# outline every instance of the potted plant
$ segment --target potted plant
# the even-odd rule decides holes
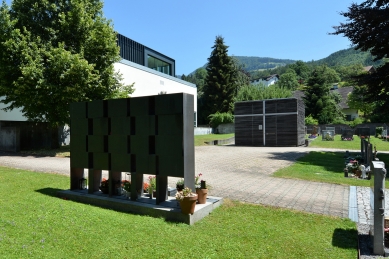
[[[156,176],[149,176],[148,181],[149,179],[149,184],[148,191],[151,199],[154,195],[155,198],[156,192]]]
[[[129,197],[131,193],[131,182],[127,180],[122,180],[122,187],[126,193],[125,193],[127,197]]]
[[[206,181],[202,180],[200,180],[200,178],[202,175],[201,173],[196,176],[195,177],[195,184],[196,192],[198,196],[198,203],[201,204],[205,204],[206,202],[208,190],[206,185]]]
[[[178,180],[176,184],[177,193],[178,192],[179,192],[183,190],[184,188],[184,179],[182,178]]]
[[[193,194],[191,188],[185,187],[181,192],[177,192],[176,195],[176,199],[180,202],[181,212],[184,214],[193,214],[195,209],[196,202],[198,195],[194,193]]]
[[[107,194],[109,193],[109,180],[105,178],[103,178],[100,185],[99,189],[100,189],[102,193]]]

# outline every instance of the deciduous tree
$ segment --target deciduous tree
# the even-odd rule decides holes
[[[13,0],[9,8],[3,0],[0,12],[0,95],[6,98],[2,101],[8,105],[7,109],[21,108],[24,115],[30,120],[35,121],[48,122],[52,125],[62,125],[69,122],[69,104],[75,102],[102,99],[132,92],[131,86],[123,86],[120,82],[120,76],[114,70],[113,63],[119,60],[119,51],[116,41],[116,35],[111,23],[103,17],[102,11],[103,3],[99,0],[39,0]]]
[[[337,35],[341,34],[349,38],[351,42],[355,45],[355,49],[366,51],[370,51],[374,57],[374,61],[382,59],[389,58],[389,0],[367,0],[359,4],[354,3],[349,7],[347,12],[342,12],[341,15],[347,18],[347,22],[334,27],[335,31],[333,34]],[[364,97],[364,101],[374,104],[374,113],[380,121],[389,121],[389,63],[387,62],[376,69],[376,73],[361,75],[355,78],[359,86],[366,85],[367,91]]]

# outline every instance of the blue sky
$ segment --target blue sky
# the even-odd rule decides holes
[[[327,35],[333,31],[332,26],[337,25],[346,19],[338,13],[347,10],[353,0],[328,0],[324,1],[310,0],[246,0],[242,1],[234,0],[167,0],[163,1],[147,0],[104,0],[104,17],[112,20],[115,30],[128,37],[176,60],[176,75],[189,74],[206,63],[217,35],[223,36],[230,55],[266,57],[309,61],[324,58],[336,51],[351,47],[348,39],[341,36]],[[353,1],[361,4],[361,1]]]
[[[348,39],[342,36],[327,35],[333,31],[332,26],[337,25],[346,19],[338,13],[346,10],[351,4],[352,0],[328,0],[324,1],[294,0],[247,0],[243,1],[231,0],[173,0],[161,1],[143,0],[139,1],[127,0],[105,0],[104,15],[113,21],[115,30],[126,36],[168,56],[176,60],[176,75],[188,74],[206,63],[217,35],[223,36],[226,44],[229,48],[229,54],[237,56],[255,56],[309,61],[324,58],[336,51],[351,47]],[[353,1],[359,3],[362,1]]]

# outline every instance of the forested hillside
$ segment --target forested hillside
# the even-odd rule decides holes
[[[237,59],[243,67],[243,69],[251,74],[253,78],[264,76],[275,73],[280,74],[284,73],[286,69],[281,67],[297,62],[296,60],[284,59],[278,59],[266,57],[233,56],[233,58]],[[356,64],[361,64],[364,66],[369,66],[371,65],[378,66],[382,64],[382,61],[378,61],[374,62],[372,55],[368,52],[364,52],[357,50],[353,48],[348,48],[350,49],[341,50],[334,53],[322,59],[316,61],[312,61],[306,62],[308,66],[311,66],[325,64],[330,67],[348,66]],[[202,67],[205,68],[206,64]],[[194,71],[190,74],[192,74],[196,71]]]
[[[315,61],[308,62],[308,64],[316,65],[325,64],[329,66],[329,67],[340,66],[347,66],[357,64],[361,64],[364,66],[368,66],[372,65],[377,66],[382,64],[382,61],[378,61],[374,62],[373,60],[373,56],[368,52],[363,52],[359,50],[355,50],[354,48],[348,48],[350,49],[341,50],[334,53],[325,58]]]

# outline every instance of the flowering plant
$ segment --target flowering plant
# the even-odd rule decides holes
[[[150,185],[146,182],[144,182],[143,186],[144,192],[148,192],[149,186]]]
[[[103,178],[101,182],[101,187],[109,187],[109,180],[105,178]]]
[[[122,187],[125,191],[130,192],[131,192],[131,182],[127,180],[122,180]]]
[[[185,179],[181,178],[177,181],[176,185],[184,185],[184,180]]]
[[[200,189],[201,188],[200,183],[200,177],[203,175],[200,173],[196,176],[195,177],[195,187],[196,189]]]
[[[194,193],[192,193],[192,190],[190,188],[186,187],[182,190],[184,191],[178,192],[176,194],[176,196],[175,196],[178,201],[182,201],[184,198],[185,197],[194,197],[197,195]]]

